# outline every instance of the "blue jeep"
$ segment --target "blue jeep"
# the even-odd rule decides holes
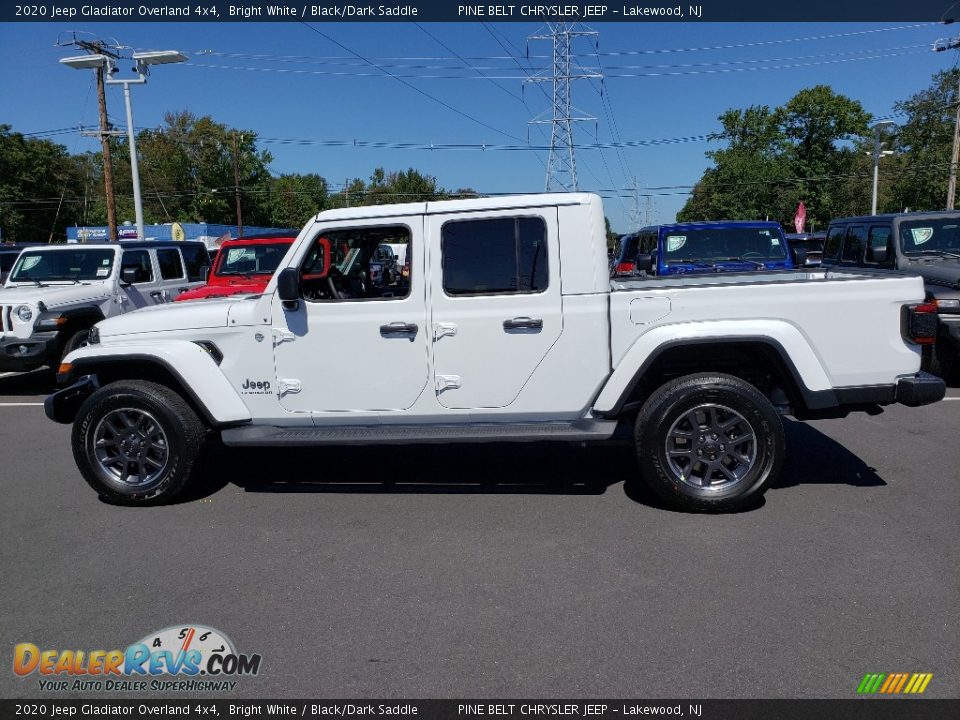
[[[767,221],[724,221],[671,224],[645,227],[636,233],[622,237],[612,267],[614,275],[629,275],[645,272],[663,276],[685,274],[793,269],[794,265],[783,233],[779,223]]]

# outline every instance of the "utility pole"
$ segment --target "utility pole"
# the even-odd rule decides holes
[[[233,163],[235,183],[235,197],[236,211],[238,230],[238,237],[243,237],[243,227],[241,201],[239,167],[238,154],[238,141],[236,129],[234,130],[232,135],[233,153]]]
[[[551,74],[528,77],[525,82],[552,82],[552,119],[532,119],[529,124],[548,124],[552,126],[551,141],[546,172],[545,190],[577,191],[578,187],[572,123],[597,120],[594,116],[574,115],[575,110],[571,102],[571,85],[574,80],[593,78],[602,79],[603,75],[598,71],[584,68],[578,65],[574,68],[574,55],[571,48],[573,38],[599,35],[596,31],[580,29],[579,23],[546,23],[550,34],[529,36],[528,40],[551,40],[553,47]]]
[[[882,121],[877,123],[873,126],[874,134],[874,148],[871,154],[873,161],[873,179],[872,194],[871,215],[877,215],[879,168],[880,157],[893,154],[890,150],[882,151],[882,147],[885,143],[881,141],[881,133],[883,128],[895,124],[891,121]],[[952,171],[951,176],[951,185],[948,199],[948,203],[952,203],[952,192],[955,178]],[[956,137],[954,143],[954,169],[956,162]]]
[[[99,111],[99,131],[94,133],[83,132],[82,135],[99,137],[101,144],[103,163],[103,177],[109,241],[113,242],[117,241],[117,226],[110,140],[111,136],[123,134],[111,129],[108,118],[105,91],[105,80],[106,66],[102,64],[95,69]],[[73,41],[65,44],[81,48],[92,55],[101,55],[115,59],[119,59],[119,54],[109,47],[105,41],[101,40],[90,41],[86,40],[78,40],[75,36]]]
[[[953,210],[955,198],[958,160],[960,155],[960,83],[958,83],[957,95],[955,99],[956,109],[954,134],[946,206],[946,210]],[[940,52],[953,49],[960,49],[960,37],[950,39],[938,39],[933,45],[933,51]]]

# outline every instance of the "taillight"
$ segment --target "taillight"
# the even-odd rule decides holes
[[[631,262],[621,262],[616,265],[615,272],[617,274],[626,274],[633,273],[636,267],[635,263]]]
[[[936,340],[938,324],[937,305],[933,302],[927,302],[912,306],[904,306],[905,313],[904,334],[909,341],[918,344],[933,344]]]

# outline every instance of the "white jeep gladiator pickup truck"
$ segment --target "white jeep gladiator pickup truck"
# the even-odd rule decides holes
[[[920,346],[936,333],[936,316],[923,311],[922,279],[873,271],[811,270],[609,281],[601,199],[591,194],[546,194],[350,208],[319,213],[299,234],[263,294],[153,307],[100,322],[60,368],[61,380],[74,383],[46,399],[46,413],[56,422],[73,423],[73,452],[83,477],[103,497],[122,504],[166,503],[186,487],[206,436],[217,432],[228,447],[508,441],[604,441],[623,423],[632,425],[641,476],[664,498],[691,509],[732,509],[761,494],[781,470],[785,451],[780,415],[840,418],[852,410],[876,412],[885,404],[923,405],[943,398],[944,381],[920,371]],[[370,259],[383,243],[407,245],[411,274],[388,284],[370,282]]]

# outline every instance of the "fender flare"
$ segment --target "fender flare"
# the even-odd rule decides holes
[[[217,363],[208,350],[193,342],[183,341],[158,341],[148,345],[141,343],[111,343],[107,345],[89,345],[76,350],[64,358],[63,362],[71,365],[70,375],[95,374],[98,368],[122,363],[152,364],[160,367],[174,377],[211,424],[218,426],[246,422],[252,418],[250,411],[220,369]]]
[[[819,409],[836,406],[838,401],[831,382],[813,348],[796,327],[783,321],[735,320],[667,325],[659,326],[640,336],[627,351],[595,400],[593,407],[594,414],[603,417],[617,417],[643,376],[663,353],[676,347],[718,344],[760,343],[769,347],[777,354],[792,377],[808,409]]]

